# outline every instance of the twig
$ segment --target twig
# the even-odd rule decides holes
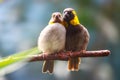
[[[107,56],[111,53],[110,52],[109,50],[100,50],[96,51],[92,51],[80,52],[82,51],[76,52],[69,52],[71,51],[59,53],[49,55],[47,54],[43,54],[33,55],[30,61],[31,62],[36,61],[49,60],[62,60],[66,61],[71,57],[102,57]]]

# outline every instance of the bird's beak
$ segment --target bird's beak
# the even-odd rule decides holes
[[[68,12],[64,12],[66,13],[63,13],[63,20],[67,21],[69,19],[69,15]]]
[[[59,19],[59,17],[57,16],[54,18]]]

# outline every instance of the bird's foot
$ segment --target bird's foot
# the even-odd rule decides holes
[[[44,51],[43,58],[44,60],[45,58],[45,56],[49,54],[45,52]]]
[[[82,54],[86,52],[86,50],[81,50],[80,53]]]
[[[70,57],[73,55],[72,51],[70,51],[68,52]]]

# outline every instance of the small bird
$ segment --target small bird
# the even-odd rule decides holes
[[[86,51],[86,50],[89,40],[90,37],[87,29],[81,24],[80,23],[78,19],[77,15],[74,9],[70,8],[66,8],[65,10],[64,8],[63,15],[63,20],[65,24],[66,28],[66,37],[65,50],[68,51],[74,51],[72,52],[77,51],[84,51],[82,52]],[[78,71],[79,69],[79,65],[81,61],[81,59],[79,58],[69,58],[68,63],[68,70],[73,71]]]
[[[41,51],[42,50],[44,54],[53,54],[63,51],[65,47],[66,34],[66,30],[63,24],[63,18],[61,13],[59,12],[54,12],[52,15],[48,25],[42,30],[38,39],[38,49]],[[52,60],[46,60],[45,62],[44,60],[43,67],[42,72],[46,73],[44,72],[52,73],[53,71],[54,65],[54,61]]]

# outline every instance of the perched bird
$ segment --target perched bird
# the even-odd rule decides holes
[[[38,41],[38,49],[41,51],[42,50],[44,54],[52,54],[57,53],[63,50],[64,50],[65,46],[66,30],[63,24],[63,18],[61,13],[57,12],[53,13],[50,20],[48,25],[41,31]],[[43,67],[42,71],[45,72],[52,73],[53,71],[54,65],[54,61],[52,60],[46,60],[45,62],[44,60]]]
[[[74,9],[70,8],[66,8],[65,10],[64,8],[63,15],[63,20],[65,24],[66,28],[66,40],[65,47],[66,51],[74,51],[72,52],[77,51],[84,51],[82,52],[86,51],[87,46],[89,41],[89,34],[87,29],[82,25],[81,25],[79,21],[76,13]],[[69,58],[68,63],[68,70],[73,71],[78,71],[79,69],[79,65],[81,61],[81,59],[79,58]]]

